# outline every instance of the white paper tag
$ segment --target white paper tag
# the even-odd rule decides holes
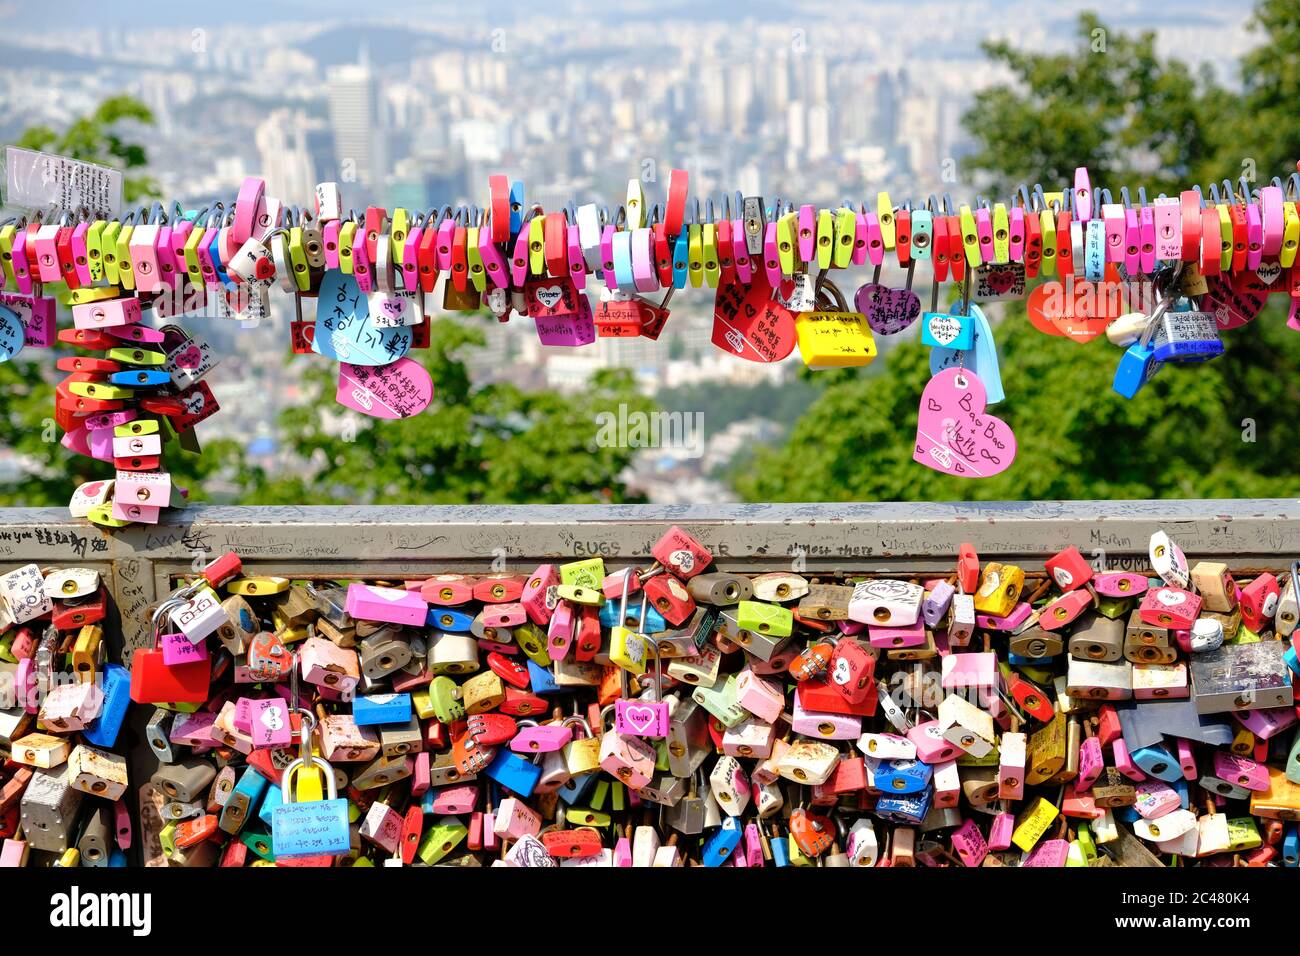
[[[6,205],[13,206],[64,211],[86,206],[96,218],[108,218],[117,215],[122,207],[123,175],[121,171],[57,155],[10,146],[6,148]]]

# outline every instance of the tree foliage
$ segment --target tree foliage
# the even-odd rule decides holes
[[[1120,352],[1103,338],[1084,344],[1039,333],[1028,323],[1023,303],[1010,304],[995,328],[1007,398],[989,411],[1009,422],[1018,438],[1019,454],[1012,468],[993,478],[974,481],[948,477],[912,461],[919,397],[929,377],[928,350],[912,339],[888,353],[886,374],[838,371],[780,448],[760,450],[733,479],[736,490],[747,500],[899,500],[1294,496],[1296,408],[1300,407],[1300,335],[1285,326],[1287,296],[1276,294],[1254,324],[1225,333],[1226,355],[1205,365],[1168,366],[1131,402],[1112,392],[1111,383]],[[1255,156],[1260,179],[1287,174],[1300,154],[1300,129],[1292,120],[1300,82],[1300,8],[1287,0],[1262,0],[1253,19],[1268,42],[1243,60],[1244,94],[1238,98],[1176,60],[1157,58],[1152,33],[1129,36],[1108,29],[1092,14],[1079,18],[1077,48],[1060,54],[1026,53],[1001,42],[985,45],[989,56],[1007,66],[1015,82],[978,93],[964,122],[979,144],[970,161],[1003,196],[1021,182],[1041,181],[1048,190],[1072,183],[1075,166],[1088,165],[1094,185],[1145,184],[1150,192],[1250,173],[1244,158]]]
[[[337,421],[341,408],[332,404],[338,366],[323,361],[304,375],[305,404],[283,411],[279,428],[291,452],[306,463],[306,468],[272,476],[259,468],[242,469],[240,503],[617,503],[632,500],[619,477],[637,450],[621,443],[605,447],[598,443],[598,415],[602,412],[651,412],[654,404],[636,392],[631,374],[623,371],[600,371],[580,394],[527,391],[505,382],[474,388],[460,353],[465,347],[483,344],[484,336],[469,320],[444,318],[432,322],[431,348],[421,356],[435,384],[435,400],[424,413],[402,421]]]
[[[91,114],[74,120],[66,130],[60,133],[47,126],[32,127],[26,131],[16,144],[21,147],[52,152],[79,160],[119,168],[128,173],[145,167],[148,161],[145,147],[123,137],[131,134],[120,129],[124,124],[129,128],[132,124],[148,126],[154,123],[152,111],[143,103],[129,95],[117,95],[102,101]],[[160,195],[156,181],[149,176],[128,176],[124,177],[124,198],[127,203]]]

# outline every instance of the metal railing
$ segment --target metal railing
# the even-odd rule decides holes
[[[650,548],[668,526],[678,523],[711,549],[720,570],[751,572],[797,568],[809,574],[951,571],[959,545],[969,540],[983,559],[1010,561],[1031,570],[1040,569],[1045,558],[1071,543],[1109,569],[1146,569],[1148,539],[1155,530],[1165,529],[1191,559],[1214,558],[1242,571],[1258,567],[1277,571],[1300,554],[1300,498],[1188,501],[775,504],[660,506],[314,506],[194,507],[166,512],[163,524],[105,531],[56,509],[0,509],[0,569],[33,562],[43,567],[86,566],[100,570],[122,622],[112,650],[129,650],[149,642],[147,608],[180,577],[231,549],[259,573],[301,577],[401,579],[447,571],[531,571],[539,562],[601,556],[613,565],[648,562]]]

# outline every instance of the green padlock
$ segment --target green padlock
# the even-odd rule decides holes
[[[792,633],[793,615],[790,609],[782,606],[753,601],[739,601],[736,608],[737,622],[740,628],[773,637],[786,637]]]
[[[445,724],[466,718],[466,710],[461,701],[462,694],[461,689],[449,676],[441,675],[434,678],[429,687],[429,697],[438,721]]]
[[[416,854],[426,865],[434,865],[445,857],[465,839],[469,828],[456,817],[444,816],[424,834]]]

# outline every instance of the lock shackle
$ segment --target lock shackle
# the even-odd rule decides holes
[[[588,719],[578,714],[575,714],[565,718],[561,722],[561,726],[567,727],[576,724],[581,726],[585,732],[588,738],[595,737]]]
[[[1295,560],[1290,569],[1290,578],[1293,597],[1300,602],[1300,560]]]
[[[325,776],[327,800],[337,800],[337,785],[331,765],[323,758],[314,754],[306,759],[302,757],[295,758],[285,769],[281,782],[281,795],[282,803],[288,805],[293,803],[291,783],[295,772],[310,767],[317,769]]]
[[[162,601],[153,612],[151,619],[155,649],[158,645],[162,637],[163,615],[166,614],[166,621],[170,622],[172,612],[184,604],[186,600],[181,598],[176,595],[172,595]]]

